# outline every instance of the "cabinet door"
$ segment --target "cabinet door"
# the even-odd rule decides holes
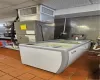
[[[85,53],[83,52],[87,49],[85,49],[85,45],[81,46],[70,51],[69,52],[69,58],[68,65],[70,65],[71,64],[83,54]]]
[[[60,51],[52,51],[54,50],[50,51],[52,50],[41,49],[29,47],[20,46],[20,51],[22,63],[25,64],[38,68],[52,72],[56,73],[59,69],[61,65],[62,60],[62,56]]]

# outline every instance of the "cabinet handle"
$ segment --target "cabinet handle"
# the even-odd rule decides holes
[[[76,51],[76,50],[70,53],[74,54]]]

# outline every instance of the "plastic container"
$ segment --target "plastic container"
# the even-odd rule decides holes
[[[1,40],[0,43],[1,43],[1,47],[3,47],[7,46],[7,41],[5,40]]]

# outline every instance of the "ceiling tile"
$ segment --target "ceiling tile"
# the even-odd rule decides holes
[[[81,6],[88,5],[90,4],[89,0],[33,0],[38,2],[44,1],[41,3],[55,9],[65,9],[75,7]],[[32,1],[32,0],[0,0],[0,12],[1,14],[5,13],[9,13],[7,12],[10,11],[20,8],[34,5],[35,4],[37,3],[33,2]],[[100,3],[100,0],[92,0],[94,4],[95,3]],[[19,4],[21,5],[18,5]]]
[[[36,4],[37,3],[32,3],[32,1],[27,1],[29,2],[26,2],[22,4],[16,5],[12,5],[8,7],[4,8],[2,8],[0,9],[0,13],[8,12],[9,11],[14,10],[25,7],[31,6]]]
[[[63,0],[63,2],[64,2],[62,6],[63,8],[67,8],[78,7],[88,5],[90,4],[89,0]]]
[[[43,0],[43,4],[53,8],[56,9],[62,9],[76,7],[80,6],[89,5],[90,4],[89,0]]]
[[[0,9],[2,9],[2,8],[10,6],[11,5],[6,5],[2,3],[0,3]]]
[[[3,0],[0,0],[0,3],[6,5],[13,5],[11,2]]]
[[[61,8],[61,4],[62,6],[63,4],[62,0],[43,0],[43,4],[53,8],[56,9],[57,9]],[[59,6],[58,7],[58,5],[59,5]]]
[[[1,2],[5,4],[14,5],[26,2],[27,1],[31,1],[29,0],[0,0],[0,4]]]
[[[16,9],[25,7],[32,6],[37,3],[32,3],[32,1],[28,1],[28,2],[18,5],[14,6],[8,6],[10,7],[4,6],[7,8],[1,8],[0,11],[0,19],[3,18],[7,17],[11,17],[15,16],[16,18]],[[1,6],[1,5],[0,4],[0,6]]]

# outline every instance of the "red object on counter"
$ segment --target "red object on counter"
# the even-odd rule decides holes
[[[1,40],[0,43],[0,47],[4,46],[3,45]]]
[[[12,43],[11,40],[0,40],[0,47],[4,47]]]

